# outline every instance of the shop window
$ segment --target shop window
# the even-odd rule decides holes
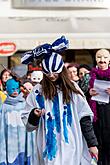
[[[79,49],[77,50],[75,49],[76,50],[71,49],[72,50],[67,50],[65,54],[65,62],[71,62],[79,64],[87,64],[91,66],[94,66],[95,64],[95,54],[96,50]]]

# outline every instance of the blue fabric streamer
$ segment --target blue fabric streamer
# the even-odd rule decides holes
[[[57,94],[54,98],[53,102],[53,106],[52,110],[55,117],[55,124],[57,132],[59,133],[61,129],[60,120],[60,116],[59,103],[59,99]]]
[[[66,143],[70,143],[68,141],[68,133],[66,120],[66,111],[64,111],[63,114],[63,129],[65,141]]]
[[[36,97],[36,99],[39,105],[40,110],[41,109],[45,108],[44,101],[44,97],[39,93]]]
[[[67,122],[71,127],[72,121],[72,116],[71,107],[69,103],[67,105]]]
[[[54,133],[54,121],[51,116],[50,111],[47,115],[50,117],[47,119],[47,128],[48,132],[47,130],[46,141],[46,148],[44,152],[43,153],[43,158],[45,158],[47,156],[49,160],[53,160],[53,158],[55,158],[57,150],[57,146],[56,135]]]

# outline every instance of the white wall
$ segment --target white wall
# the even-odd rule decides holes
[[[17,50],[30,49],[34,47],[37,45],[42,44],[46,42],[51,42],[58,37],[62,35],[66,35],[70,41],[70,48],[72,49],[76,48],[81,49],[90,48],[99,48],[101,47],[110,48],[110,33],[107,33],[105,30],[105,33],[70,33],[68,30],[68,33],[43,33],[30,33],[12,34],[1,33],[0,31],[0,42],[9,41],[15,42],[17,46]],[[70,17],[70,19],[74,19],[76,17],[100,17],[106,18],[106,17],[110,18],[110,9],[99,9],[101,10],[96,9],[90,10],[62,10],[64,11],[58,10],[36,10],[12,9],[11,4],[11,0],[0,0],[0,16],[1,18],[12,17],[51,17],[62,17],[67,18],[65,17]],[[8,31],[8,24],[2,28],[6,28]],[[35,25],[38,26],[39,26],[39,24]],[[109,4],[110,2],[109,0],[108,0]],[[15,27],[18,28],[20,27]],[[54,28],[56,27],[51,27]]]

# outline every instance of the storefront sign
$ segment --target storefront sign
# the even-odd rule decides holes
[[[0,56],[9,56],[13,54],[16,50],[16,44],[12,42],[1,42],[0,45]]]
[[[47,7],[51,8],[55,7],[56,8],[60,7],[60,8],[64,7],[62,8],[69,8],[67,7],[72,8],[108,8],[108,0],[22,0],[16,1],[18,0],[12,0],[12,7],[15,8],[38,8],[42,7],[46,8],[44,7],[49,8]]]

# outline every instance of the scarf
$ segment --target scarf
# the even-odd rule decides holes
[[[95,79],[101,80],[110,81],[110,66],[109,68],[105,70],[101,70],[100,68],[93,68],[90,73],[90,74],[91,79],[90,77],[89,87],[90,89],[94,87],[94,83]],[[96,101],[90,99],[89,102],[89,104],[94,114],[94,122],[96,122],[98,118],[97,113],[96,105]]]
[[[25,99],[23,97],[23,93],[21,93],[16,97],[12,97],[8,95],[4,103],[5,104],[7,104],[15,106],[19,103],[21,102],[25,102]]]

